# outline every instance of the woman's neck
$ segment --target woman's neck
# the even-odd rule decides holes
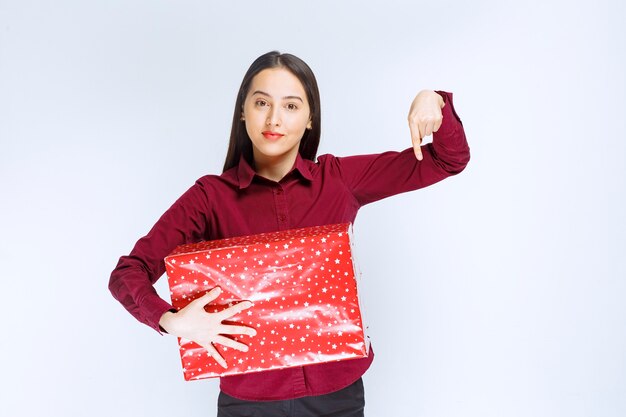
[[[257,174],[265,178],[278,182],[286,175],[290,172],[294,165],[297,156],[297,152],[292,155],[282,155],[277,157],[273,157],[264,155],[254,155],[254,168]]]

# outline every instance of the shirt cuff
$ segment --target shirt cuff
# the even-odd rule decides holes
[[[440,137],[449,137],[454,136],[458,128],[462,126],[462,122],[454,108],[453,99],[453,93],[437,90],[435,92],[441,95],[445,104],[442,110],[442,115],[443,117],[442,124],[439,129],[435,134]]]
[[[160,334],[167,333],[158,323],[165,312],[170,311],[176,312],[177,310],[171,305],[157,295],[155,294],[151,294],[142,300],[141,305],[141,310],[148,312],[145,316],[145,323],[154,329]]]

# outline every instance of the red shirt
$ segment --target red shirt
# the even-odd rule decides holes
[[[279,183],[260,177],[242,157],[239,165],[219,175],[208,175],[201,178],[166,211],[146,236],[140,239],[128,256],[122,256],[111,275],[109,288],[113,295],[137,319],[160,332],[159,320],[172,306],[157,295],[153,285],[165,271],[164,259],[176,246],[186,243],[334,223],[354,222],[359,207],[389,196],[425,187],[462,171],[470,159],[469,149],[461,122],[453,108],[452,93],[437,91],[444,99],[442,127],[433,135],[433,142],[422,147],[423,161],[417,161],[412,148],[399,152],[343,157],[319,155],[317,163],[297,157],[293,168]],[[347,386],[359,378],[371,364],[373,355],[367,358],[328,363],[221,378],[220,389],[228,395],[247,400],[279,400],[334,392]]]

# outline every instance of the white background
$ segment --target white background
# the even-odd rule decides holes
[[[221,172],[236,92],[247,67],[259,55],[273,49],[294,53],[309,63],[318,77],[322,95],[323,132],[320,153],[344,155],[402,149],[410,145],[406,116],[411,99],[423,88],[451,91],[471,145],[473,159],[464,173],[427,189],[391,198],[362,209],[355,226],[365,305],[377,358],[365,378],[367,416],[603,416],[626,416],[626,226],[625,7],[621,1],[315,1],[232,2],[140,0],[58,1],[0,0],[0,255],[2,295],[0,415],[7,416],[214,416],[218,381],[183,382],[176,341],[138,323],[108,294],[108,276],[119,258],[200,175]],[[168,297],[164,278],[157,284],[160,293]]]

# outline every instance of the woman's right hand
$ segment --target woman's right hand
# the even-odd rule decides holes
[[[207,350],[208,354],[216,360],[222,367],[227,368],[227,363],[214,346],[213,343],[218,343],[224,346],[246,352],[249,348],[244,344],[234,340],[224,335],[244,334],[251,336],[256,335],[256,331],[252,328],[244,326],[224,324],[221,322],[252,306],[251,302],[247,301],[241,302],[216,313],[207,313],[204,308],[208,304],[217,298],[221,292],[220,288],[216,287],[203,296],[193,301],[176,313],[169,311],[162,316],[159,323],[164,330],[173,335],[194,341]]]

